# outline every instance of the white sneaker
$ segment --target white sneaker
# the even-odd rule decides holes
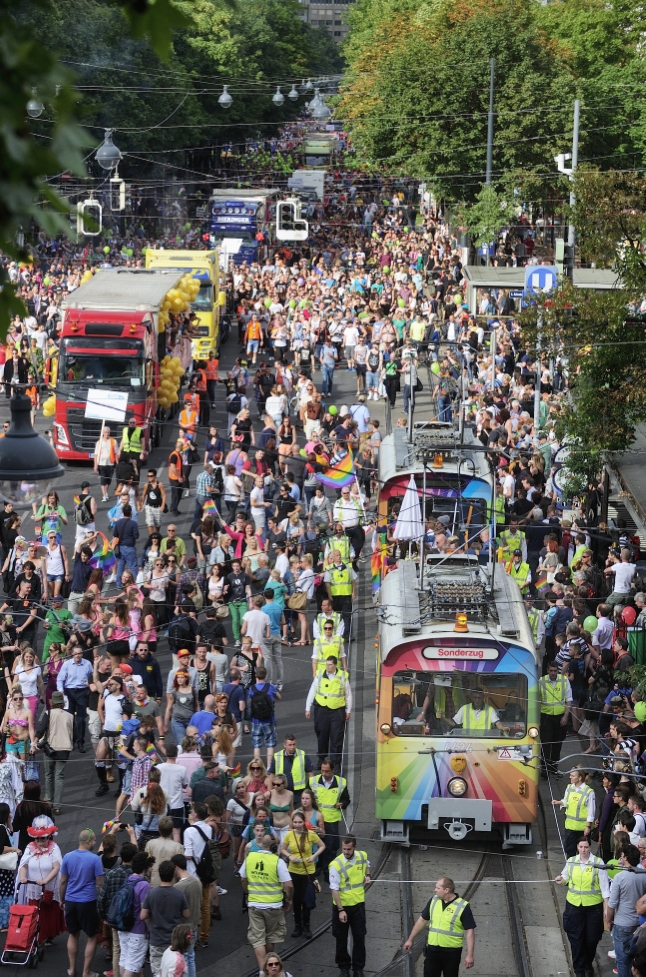
[[[616,954],[614,950],[610,950],[607,954],[609,958],[613,960],[616,959]]]
[[[228,890],[223,888],[218,885],[217,890],[218,891],[218,895],[226,895]]]

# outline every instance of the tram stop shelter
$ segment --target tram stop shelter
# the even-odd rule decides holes
[[[502,289],[509,290],[510,297],[517,303],[515,308],[520,309],[520,301],[524,296],[525,274],[525,267],[510,267],[469,265],[462,269],[467,282],[465,300],[471,313],[477,313],[479,302],[483,292]],[[619,287],[620,283],[616,273],[612,269],[602,268],[574,268],[574,287],[601,290],[612,290]]]

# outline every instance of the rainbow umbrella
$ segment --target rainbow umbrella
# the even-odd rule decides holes
[[[112,549],[105,535],[101,531],[97,532],[98,545],[93,555],[88,561],[89,565],[93,567],[104,571],[109,570],[116,565],[116,558]]]

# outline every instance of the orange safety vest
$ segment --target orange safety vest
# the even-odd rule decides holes
[[[194,433],[199,419],[199,413],[192,407],[187,407],[180,412],[179,419],[179,427]]]
[[[218,380],[219,360],[217,359],[209,359],[206,363],[206,376],[207,380]]]
[[[111,438],[109,439],[110,449],[109,460],[110,464],[115,464],[116,460],[115,439]],[[95,455],[99,454],[95,445]],[[102,439],[98,440],[97,445],[99,445]]]
[[[182,470],[183,466],[181,456],[179,452],[175,450],[169,455],[169,480],[174,481],[182,482],[183,478]]]

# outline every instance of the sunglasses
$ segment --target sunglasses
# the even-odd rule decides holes
[[[276,788],[283,786],[282,782],[274,782],[273,781],[272,786]]]
[[[20,695],[16,695],[12,697],[15,701],[22,700],[24,696]]]
[[[263,769],[259,766],[250,766],[249,770],[260,770]]]

